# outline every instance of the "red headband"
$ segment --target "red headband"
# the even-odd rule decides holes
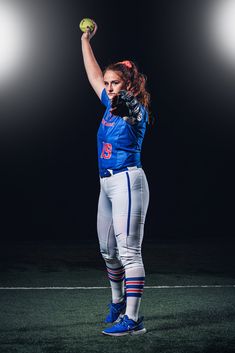
[[[118,62],[118,64],[122,64],[129,68],[132,68],[132,63],[128,60],[124,60],[126,61]]]

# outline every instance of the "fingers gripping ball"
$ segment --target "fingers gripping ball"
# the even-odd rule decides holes
[[[83,18],[85,19],[82,19],[79,26],[82,32],[86,32],[87,28],[88,26],[89,28],[92,33],[95,27],[95,26],[94,22],[91,19],[87,18]]]

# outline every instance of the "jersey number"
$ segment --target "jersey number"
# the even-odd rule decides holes
[[[103,147],[101,155],[101,158],[108,159],[110,159],[112,154],[112,144],[103,142]]]

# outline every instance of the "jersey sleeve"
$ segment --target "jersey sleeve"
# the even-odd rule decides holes
[[[108,96],[105,88],[104,88],[101,94],[101,101],[107,108],[110,104],[110,100]]]

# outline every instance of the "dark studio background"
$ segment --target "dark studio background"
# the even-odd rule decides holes
[[[94,18],[98,25],[98,32],[91,42],[99,64],[103,69],[109,62],[132,59],[148,77],[148,87],[152,97],[152,109],[157,117],[157,123],[147,131],[143,147],[142,162],[150,185],[150,202],[145,235],[147,239],[165,239],[218,238],[231,240],[234,235],[234,155],[235,111],[234,102],[235,72],[218,57],[206,32],[206,14],[213,1],[147,1],[140,3],[133,1],[128,2],[55,0],[40,1],[18,0],[11,3],[22,6],[33,27],[33,54],[27,66],[12,85],[0,91],[0,108],[1,202],[2,206],[0,228],[1,238],[5,240],[56,240],[96,241],[96,216],[99,185],[96,150],[96,134],[104,109],[87,81],[81,53],[79,22],[84,17]]]

